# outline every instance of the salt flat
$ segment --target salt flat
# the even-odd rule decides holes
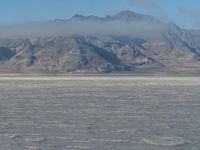
[[[57,149],[62,150],[200,150],[200,144],[200,77],[142,77],[108,76],[88,77],[0,77],[0,149],[5,150],[53,150]]]

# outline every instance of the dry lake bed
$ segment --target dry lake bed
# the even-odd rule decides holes
[[[105,77],[0,77],[0,150],[200,150],[200,77],[125,77],[121,76],[113,77]]]

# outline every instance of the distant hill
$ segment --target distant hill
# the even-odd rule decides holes
[[[132,73],[157,73],[180,74],[200,73],[200,31],[185,30],[180,28],[173,23],[167,23],[148,15],[139,14],[129,11],[124,11],[111,16],[107,16],[103,17],[76,15],[67,20],[56,19],[42,24],[43,25],[37,24],[34,28],[34,24],[24,32],[23,28],[17,29],[11,29],[12,33],[8,32],[9,36],[5,34],[2,28],[0,31],[0,73],[67,73],[71,72],[94,73],[108,73],[112,72],[117,73],[125,72]],[[29,34],[22,34],[20,32]]]

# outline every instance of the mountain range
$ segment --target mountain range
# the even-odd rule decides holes
[[[49,21],[44,23],[29,24],[16,27],[0,27],[0,73],[72,73],[115,73],[150,74],[164,73],[171,74],[196,74],[200,73],[200,31],[182,29],[172,22],[165,22],[151,16],[128,11],[123,11],[113,15],[103,17],[76,15],[69,19],[65,20],[58,19]]]

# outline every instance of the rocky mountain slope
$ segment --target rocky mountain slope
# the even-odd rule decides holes
[[[66,30],[72,30],[72,27],[68,28],[68,24],[78,25],[73,30],[79,28],[80,32],[72,32],[69,34],[58,34],[42,36],[31,36],[29,35],[21,37],[1,37],[0,42],[0,73],[67,73],[72,72],[95,73],[121,72],[138,73],[190,73],[200,73],[200,35],[196,32],[182,29],[172,23],[165,23],[151,16],[136,13],[128,11],[124,11],[115,15],[103,17],[75,15],[75,16],[68,20],[55,20],[47,22],[47,26],[54,24],[59,25],[66,26]],[[89,28],[85,28],[90,24],[92,24]]]

